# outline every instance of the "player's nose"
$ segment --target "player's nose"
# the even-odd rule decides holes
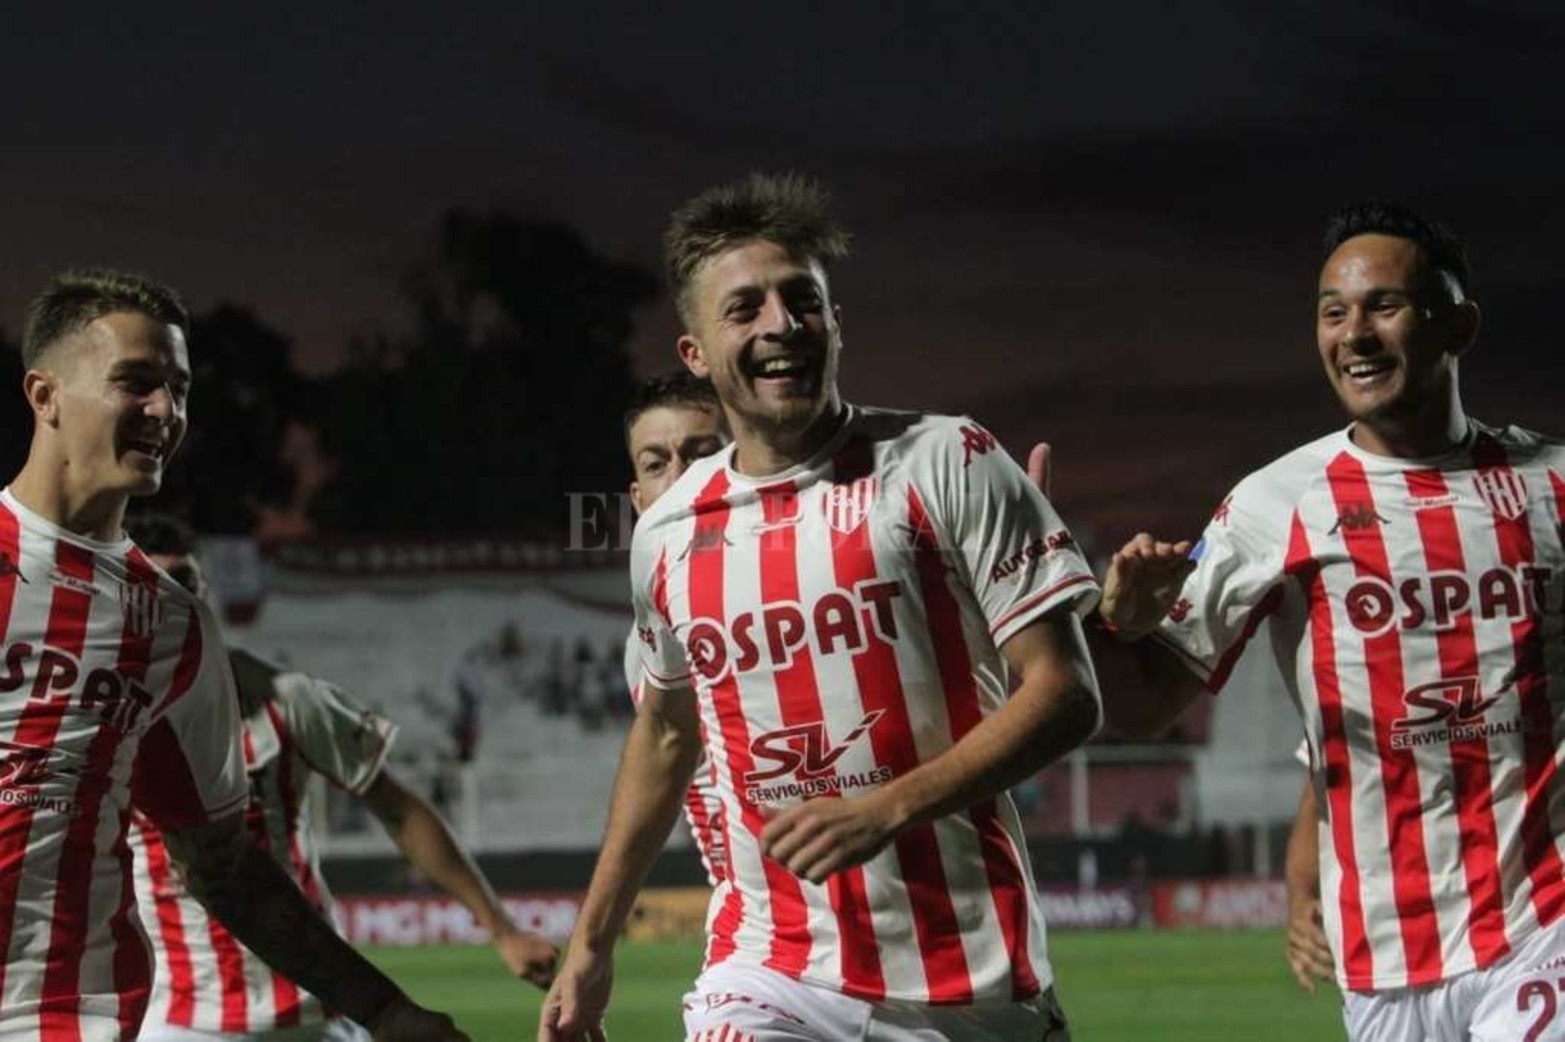
[[[762,315],[762,334],[779,339],[786,339],[802,328],[802,322],[779,293],[774,292],[768,296]]]

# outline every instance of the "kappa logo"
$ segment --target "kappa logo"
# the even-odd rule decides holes
[[[997,448],[998,444],[994,436],[976,424],[959,426],[958,431],[961,435],[964,452],[964,469],[969,466],[975,456],[983,456]]]
[[[1509,467],[1495,467],[1481,470],[1473,479],[1474,486],[1493,513],[1507,520],[1517,520],[1526,513],[1528,501],[1528,488],[1522,476]]]
[[[1193,608],[1192,602],[1181,596],[1171,607],[1167,614],[1168,619],[1175,623],[1181,623],[1188,617]]]
[[[1214,512],[1209,523],[1226,525],[1227,526],[1229,522],[1233,498],[1230,493],[1219,505]]]
[[[1371,504],[1365,503],[1352,503],[1343,507],[1336,522],[1327,534],[1334,535],[1340,530],[1364,530],[1372,528],[1377,524],[1389,524],[1388,520],[1377,513]]]
[[[870,513],[878,491],[878,480],[872,475],[859,478],[847,485],[831,485],[822,501],[823,511],[829,526],[836,532],[846,535],[856,530]]]

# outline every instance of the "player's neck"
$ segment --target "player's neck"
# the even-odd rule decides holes
[[[124,515],[129,497],[126,493],[80,487],[64,463],[43,458],[35,447],[23,468],[9,486],[11,494],[20,504],[39,516],[71,533],[102,542],[111,542],[121,538]]]
[[[1355,422],[1349,435],[1357,446],[1372,454],[1402,459],[1433,459],[1453,451],[1465,441],[1469,430],[1469,421],[1459,399],[1454,393],[1448,402],[1441,402],[1440,407],[1404,418],[1378,418]]]
[[[835,435],[847,418],[848,409],[835,395],[826,408],[807,427],[794,431],[788,431],[730,420],[734,435],[735,450],[732,459],[733,469],[748,477],[764,477],[780,474],[812,458]]]

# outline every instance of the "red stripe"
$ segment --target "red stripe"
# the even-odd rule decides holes
[[[1542,605],[1511,625],[1517,694],[1523,718],[1526,793],[1521,824],[1523,856],[1533,888],[1532,903],[1541,926],[1553,923],[1565,909],[1565,877],[1549,812],[1550,797],[1558,786],[1555,752],[1557,746],[1540,625]],[[1502,562],[1514,571],[1524,564],[1534,564],[1536,557],[1529,516],[1524,512],[1514,519],[1493,513],[1495,536]],[[1509,465],[1505,449],[1490,435],[1482,434],[1474,446],[1474,462],[1484,473]],[[1565,517],[1565,501],[1558,478],[1551,474],[1559,517]]]
[[[943,868],[934,826],[925,823],[898,836],[894,844],[900,873],[905,884],[930,1001],[953,1002],[971,995],[971,984],[958,923]],[[890,768],[894,777],[904,775],[920,765],[902,680],[893,647],[866,618],[863,623],[865,645],[851,657],[863,710],[884,713],[868,734],[877,765]],[[837,586],[851,590],[878,577],[870,526],[866,521],[847,535],[833,536],[833,561]],[[865,455],[866,443],[855,441],[835,465],[841,481],[868,470],[870,460],[849,457]]]
[[[707,799],[700,785],[693,782],[686,792],[684,801],[693,836],[708,873],[714,882],[722,880],[727,875],[718,856],[716,816],[708,813]],[[711,778],[711,770],[709,762],[705,765]]]
[[[1474,740],[1451,742],[1449,748],[1452,760],[1454,799],[1457,808],[1461,855],[1470,900],[1468,917],[1470,938],[1479,967],[1488,966],[1511,952],[1506,937],[1499,860],[1499,843],[1493,807],[1489,744],[1481,735]],[[1415,511],[1429,572],[1466,572],[1467,565],[1453,506]],[[1442,680],[1480,675],[1472,614],[1459,613],[1452,627],[1437,634],[1437,644]],[[1439,470],[1408,471],[1405,478],[1411,497],[1424,499],[1444,498],[1451,490]]]
[[[835,918],[841,979],[845,991],[869,998],[884,998],[885,987],[873,925],[870,919],[862,866],[835,873],[825,883],[829,903]],[[791,482],[760,489],[758,493],[767,530],[760,538],[760,584],[762,605],[802,604],[798,567],[798,491]],[[826,719],[807,635],[789,662],[772,672],[783,727],[821,724]],[[780,931],[774,940],[771,966],[796,977],[806,969],[812,938],[801,914],[797,937],[786,937]],[[811,621],[804,619],[804,634],[812,632]]]
[[[947,584],[946,559],[924,505],[913,488],[908,489],[909,524],[914,532],[916,563],[929,634],[946,698],[952,743],[957,743],[983,718],[961,621],[961,610]],[[1040,987],[1027,950],[1030,920],[1026,897],[1027,883],[1015,858],[1005,852],[1011,841],[999,821],[993,798],[974,805],[967,812],[975,827],[1003,940],[1010,960],[1013,997],[1019,1000],[1037,993]],[[946,996],[972,995],[971,979],[964,960],[960,975],[954,969],[942,979],[941,1002],[959,1002],[964,1000]]]
[[[261,971],[270,975],[273,1005],[272,1028],[290,1027],[298,1024],[302,1018],[301,992],[298,986],[288,978],[264,966]],[[247,829],[257,847],[269,854],[273,854],[273,845],[268,823],[267,805],[274,801],[268,790],[264,788],[251,800],[246,810]],[[242,732],[245,745],[247,764],[253,764],[255,759],[253,735],[250,722],[245,720]],[[250,1030],[261,1030],[263,1025],[253,1024]],[[252,966],[259,961],[252,958]]]
[[[203,803],[201,787],[192,773],[187,756],[165,713],[159,712],[159,718],[143,736],[137,756],[137,769],[133,777],[133,802],[162,830],[176,830],[194,827],[212,820],[213,815]],[[191,612],[179,660],[176,665],[169,695],[162,704],[168,706],[189,691],[198,674],[202,655],[202,638],[198,616]],[[220,814],[227,808],[213,808]]]
[[[1413,750],[1391,747],[1391,723],[1402,715],[1405,688],[1400,631],[1394,626],[1385,633],[1364,638],[1372,720],[1376,738],[1386,812],[1386,834],[1393,839],[1389,851],[1393,873],[1392,884],[1410,985],[1435,982],[1444,976],[1439,931],[1431,894],[1422,815],[1422,794]],[[1385,544],[1377,522],[1366,526],[1340,525],[1338,532],[1360,578],[1373,577],[1390,584],[1393,580]],[[1344,452],[1328,465],[1327,474],[1339,516],[1355,512],[1375,513],[1375,506],[1361,462]]]
[[[217,960],[221,995],[221,1009],[220,1032],[243,1032],[248,1030],[248,999],[245,972],[245,955],[239,943],[217,919],[208,919],[208,935]]]
[[[726,472],[719,472],[707,483],[692,506],[695,521],[688,561],[688,598],[692,617],[726,621],[724,601],[725,532],[731,512],[724,496],[728,488]],[[725,816],[723,825],[728,833],[741,826],[756,836],[765,824],[757,809],[744,799],[744,777],[754,768],[749,752],[750,738],[735,678],[730,671],[711,686],[710,695],[719,733],[709,740],[722,743],[741,820],[737,824]],[[736,950],[736,936],[744,922],[746,912],[741,885],[734,885],[729,888],[714,920],[705,965],[719,964]],[[799,901],[798,881],[768,858],[761,861],[769,891]],[[730,838],[726,845],[731,857],[734,847]]]
[[[178,884],[172,879],[167,850],[158,832],[139,819],[134,826],[140,833],[154,896],[154,912],[163,950],[162,970],[169,975],[170,1004],[166,1023],[186,1028],[193,1027],[195,1004],[193,969],[180,903],[171,893]]]
[[[31,826],[31,814],[24,809],[7,805],[0,806],[0,993],[4,992],[16,907],[16,897]],[[15,635],[9,630],[21,559],[18,522],[14,512],[0,505],[0,560],[8,565],[0,570],[0,634],[4,634],[6,647],[13,645]]]
[[[812,941],[807,919],[807,908],[799,880],[778,863],[769,858],[763,859],[768,883],[772,923],[772,938],[769,957],[762,964],[797,978],[803,973],[809,958]],[[782,532],[770,531],[760,535],[761,556],[759,565],[762,604],[772,603],[775,596],[769,597],[768,592],[777,588],[777,580],[774,574],[779,565],[775,559]],[[790,718],[788,701],[783,696],[783,681],[778,675],[779,707],[786,723]],[[778,503],[770,502],[765,506],[768,522],[778,518]],[[759,811],[742,800],[747,825],[753,812],[759,820]],[[792,543],[790,539],[786,567],[792,568]],[[793,592],[783,599],[797,602],[796,583]],[[794,500],[789,516],[798,511]],[[739,701],[735,683],[735,703]],[[793,723],[799,721],[795,711]],[[815,718],[819,719],[818,707]]]
[[[1224,654],[1206,682],[1207,690],[1216,693],[1223,688],[1242,654],[1262,622],[1268,618],[1281,601],[1282,587],[1276,586],[1269,590],[1254,607],[1246,619],[1239,636]]]
[[[120,1019],[123,1032],[132,1034],[144,1015],[151,984],[150,954],[140,933],[131,926],[130,918],[135,902],[133,860],[126,837],[129,824],[129,810],[122,809],[111,854],[120,866],[121,902],[111,917],[109,926],[114,942],[113,970],[116,991],[121,997]],[[122,632],[119,672],[125,677],[144,685],[151,656],[153,639],[151,629],[139,634],[128,624]],[[150,561],[133,547],[125,562],[127,583],[147,590],[149,619],[157,619],[157,575]]]
[[[320,888],[308,859],[304,855],[298,836],[298,824],[301,801],[293,779],[292,760],[296,747],[285,718],[274,702],[266,701],[265,707],[280,740],[281,748],[276,760],[278,767],[278,791],[282,806],[282,819],[285,824],[289,857],[293,866],[296,883],[318,910],[323,904]]]
[[[1338,674],[1332,606],[1317,562],[1313,557],[1302,520],[1296,511],[1292,517],[1285,571],[1300,583],[1309,607],[1311,652],[1314,686],[1322,723],[1322,744],[1328,817],[1334,853],[1341,872],[1337,902],[1342,935],[1343,971],[1350,988],[1367,989],[1373,984],[1373,952],[1368,940],[1354,838],[1353,782]]]
[[[40,1023],[42,1036],[50,1042],[71,1042],[81,1037],[78,1016],[80,963],[85,951],[89,924],[92,871],[97,846],[91,830],[84,835],[79,827],[83,817],[95,823],[110,765],[101,758],[119,743],[102,727],[90,743],[84,762],[87,772],[78,784],[76,794],[82,817],[73,820],[58,856],[55,905],[40,997]],[[79,588],[56,585],[44,646],[66,652],[79,664],[83,656],[92,596]],[[32,697],[42,696],[46,702],[30,702],[18,731],[35,726],[23,743],[44,749],[52,745],[72,697],[68,686],[57,694],[52,684],[44,691],[44,675],[41,670]],[[61,540],[56,543],[56,567],[61,573],[90,587],[94,576],[94,552]]]

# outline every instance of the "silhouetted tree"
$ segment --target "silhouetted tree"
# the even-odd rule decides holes
[[[0,334],[0,482],[7,481],[17,473],[26,459],[32,431],[32,415],[22,391],[23,368],[21,363],[19,346]]]
[[[443,218],[433,259],[411,271],[403,287],[414,312],[414,330],[404,341],[380,336],[356,345],[346,366],[322,381],[319,416],[324,448],[338,458],[339,469],[312,509],[322,529],[347,533],[473,534],[522,529],[559,530],[566,519],[567,492],[616,490],[625,480],[619,425],[632,382],[625,347],[633,328],[633,309],[656,295],[657,280],[640,268],[597,256],[576,231],[563,225],[455,211]]]
[[[287,501],[292,485],[292,473],[280,460],[285,423],[305,408],[307,382],[292,366],[289,340],[244,307],[222,302],[211,311],[193,317],[189,338],[193,381],[186,441],[171,465],[158,506],[185,514],[199,532],[214,534],[250,534],[254,527],[256,506]]]

